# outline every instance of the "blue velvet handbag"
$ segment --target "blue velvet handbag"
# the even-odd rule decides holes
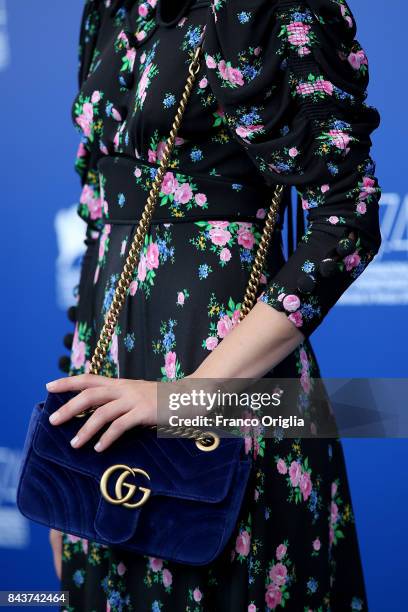
[[[243,502],[252,465],[252,457],[245,453],[245,440],[240,436],[219,438],[214,432],[202,432],[194,437],[159,437],[152,428],[136,427],[126,432],[109,447],[99,454],[93,448],[95,439],[76,449],[69,443],[79,429],[75,418],[55,427],[49,421],[49,416],[76,394],[70,393],[49,393],[46,399],[35,406],[31,416],[23,450],[23,457],[18,478],[17,505],[21,513],[30,519],[51,528],[110,546],[118,546],[138,553],[192,565],[204,565],[210,563],[222,552],[233,532]],[[150,222],[157,197],[185,106],[198,70],[201,45],[199,45],[189,68],[189,74],[172,129],[137,229],[91,362],[91,373],[98,374],[109,346]],[[277,186],[267,216],[241,309],[240,318],[244,317],[252,307],[277,213],[282,186]]]

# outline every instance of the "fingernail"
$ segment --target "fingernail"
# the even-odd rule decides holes
[[[95,444],[94,449],[97,451],[101,450],[102,445],[100,441],[99,441]]]
[[[70,441],[70,443],[72,446],[76,446],[77,442],[78,444],[79,438],[77,435]]]
[[[49,421],[52,423],[54,423],[58,421],[59,417],[60,416],[56,413],[52,413],[49,417]]]
[[[46,384],[46,385],[47,390],[51,390],[56,387],[55,382],[56,381],[51,381]]]

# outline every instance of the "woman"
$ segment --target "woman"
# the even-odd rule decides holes
[[[59,410],[56,426],[92,406],[100,406],[79,428],[73,446],[78,448],[110,422],[94,452],[102,452],[126,430],[136,425],[155,422],[157,381],[184,378],[290,377],[298,380],[297,411],[312,415],[319,369],[309,339],[329,310],[377,253],[381,242],[378,215],[380,188],[370,154],[370,134],[380,124],[378,110],[365,104],[368,70],[367,58],[356,38],[356,22],[345,0],[212,0],[87,0],[80,35],[79,91],[73,105],[73,121],[82,134],[76,165],[83,187],[78,212],[87,223],[86,252],[82,267],[77,306],[68,311],[75,322],[68,376],[47,386],[52,391],[84,391]],[[62,571],[61,588],[70,592],[70,610],[239,611],[277,610],[367,610],[367,604],[356,530],[341,443],[336,439],[281,439],[258,436],[247,451],[253,454],[254,471],[231,543],[210,566],[192,567],[108,547],[69,535],[50,531],[58,573]],[[164,148],[194,51],[203,34],[203,59],[159,195],[158,216],[153,222],[100,377],[88,374],[90,359],[131,239]],[[267,207],[275,185],[285,184],[285,194],[256,305],[238,327],[239,309]],[[302,236],[302,210],[308,211],[308,229],[284,259],[281,238],[283,214],[291,184],[298,193],[298,236]]]

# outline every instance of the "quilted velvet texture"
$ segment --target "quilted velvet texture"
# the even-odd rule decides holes
[[[69,442],[82,424],[76,417],[57,427],[49,423],[48,416],[71,398],[71,393],[57,394],[49,393],[45,401],[35,405],[28,427],[18,479],[17,505],[21,513],[31,520],[53,528],[111,546],[118,546],[140,553],[187,564],[200,565],[209,563],[221,553],[234,529],[245,491],[251,467],[251,458],[245,455],[242,438],[224,438],[217,449],[211,452],[201,452],[192,440],[176,438],[157,438],[156,432],[143,428],[135,428],[127,432],[107,449],[99,454],[92,448],[96,440],[91,440],[81,448],[73,449]],[[150,478],[129,475],[125,482],[150,488],[151,494],[146,503],[136,509],[110,503],[102,496],[99,485],[102,473],[114,463],[145,470]],[[109,494],[115,497],[114,490],[119,470],[108,485]],[[136,491],[131,503],[140,500],[141,492]],[[128,491],[124,485],[123,495]]]

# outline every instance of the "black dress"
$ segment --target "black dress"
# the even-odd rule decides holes
[[[313,414],[314,380],[320,372],[308,338],[338,299],[372,259],[380,247],[378,204],[381,192],[370,155],[370,133],[379,125],[379,111],[365,103],[368,74],[367,56],[356,39],[356,22],[345,0],[184,0],[88,0],[85,4],[80,35],[79,90],[72,107],[72,119],[82,134],[76,162],[83,188],[77,213],[87,222],[86,245],[78,291],[69,374],[88,372],[91,355],[168,135],[196,45],[204,33],[203,59],[161,190],[157,208],[102,374],[127,378],[175,380],[191,373],[237,323],[240,304],[274,185],[286,185],[277,227],[264,271],[259,298],[288,317],[305,334],[306,341],[267,375],[298,379],[297,412]],[[367,610],[367,601],[342,446],[338,438],[285,439],[278,435],[267,439],[260,432],[245,449],[254,457],[254,468],[236,529],[224,553],[212,565],[196,568],[127,552],[64,534],[61,589],[70,590],[70,609],[80,612],[96,610],[251,612],[284,608],[292,611]],[[297,189],[298,237],[287,258],[283,255],[281,232],[291,184]],[[302,229],[303,210],[307,210],[307,230]]]

